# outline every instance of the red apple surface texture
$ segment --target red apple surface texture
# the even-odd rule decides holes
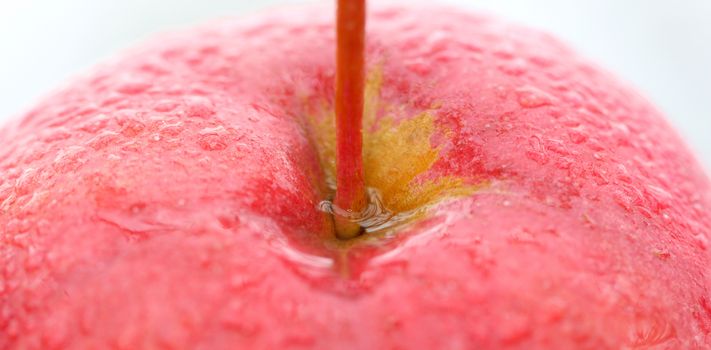
[[[711,191],[708,177],[657,109],[630,88],[547,35],[485,16],[432,6],[374,7],[369,10],[366,51],[369,91],[365,96],[364,156],[366,185],[382,190],[383,202],[394,211],[418,213],[406,223],[348,241],[335,240],[330,215],[316,209],[320,201],[330,197],[328,143],[317,127],[333,115],[335,34],[333,7],[285,9],[243,19],[229,20],[162,37],[104,64],[51,95],[0,133],[0,349],[105,349],[182,348],[205,349],[345,348],[362,349],[708,349],[711,345],[711,278],[710,269]]]

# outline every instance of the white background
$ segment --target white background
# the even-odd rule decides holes
[[[602,65],[635,85],[662,109],[696,152],[707,168],[711,170],[711,0],[441,0],[464,8],[479,9],[550,31]],[[237,15],[284,3],[299,2],[284,0],[125,0],[119,1],[97,0],[0,0],[0,123],[18,114],[69,77],[152,33],[191,24],[216,17]]]

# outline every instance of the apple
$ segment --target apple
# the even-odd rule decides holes
[[[711,184],[692,154],[654,106],[628,86],[546,34],[486,16],[433,5],[373,5],[368,14],[362,145],[363,182],[377,210],[362,222],[367,231],[349,239],[337,239],[331,214],[336,174],[334,127],[335,32],[332,6],[291,7],[241,19],[226,20],[159,37],[82,75],[0,130],[0,349],[235,349],[313,348],[318,349],[708,349],[711,345]]]

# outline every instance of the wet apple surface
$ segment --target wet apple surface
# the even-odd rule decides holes
[[[513,348],[530,349],[705,348],[711,346],[711,254],[708,241],[711,230],[711,188],[707,176],[658,111],[637,93],[546,34],[484,16],[453,9],[409,6],[371,8],[367,36],[367,74],[363,136],[365,185],[378,190],[384,208],[404,220],[349,241],[335,239],[331,217],[318,205],[334,196],[334,40],[333,7],[286,9],[241,19],[228,20],[158,38],[94,69],[39,103],[34,109],[0,131],[0,348],[344,348]]]

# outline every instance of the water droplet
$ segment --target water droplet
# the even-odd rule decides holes
[[[32,226],[33,221],[26,219],[22,219],[16,218],[10,220],[6,225],[6,231],[8,232],[23,233],[29,231]]]
[[[709,245],[709,241],[706,235],[702,233],[703,234],[696,235],[692,238],[697,246],[703,250],[707,250]]]
[[[608,114],[607,110],[602,107],[600,103],[596,101],[589,98],[583,103],[583,108],[595,115],[598,116],[602,115],[606,115]]]
[[[145,128],[145,124],[137,119],[133,118],[129,118],[131,119],[126,119],[122,120],[121,124],[122,128],[121,130],[121,134],[128,137],[132,137],[137,135],[142,132]]]
[[[221,227],[228,230],[233,228],[237,226],[240,222],[240,220],[238,216],[232,215],[219,215],[218,214],[217,219]]]
[[[146,206],[146,204],[144,203],[139,203],[131,205],[130,210],[132,214],[137,214],[144,210]]]
[[[17,319],[10,319],[8,324],[6,328],[5,329],[5,335],[7,335],[9,339],[16,339],[20,334],[20,327],[19,320]]]
[[[622,190],[616,190],[613,195],[613,198],[616,203],[626,211],[629,212],[633,211],[632,210],[632,204],[631,206],[632,198]]]
[[[178,107],[178,102],[177,102],[173,100],[160,100],[153,108],[153,110],[157,112],[169,112],[173,110]]]
[[[27,271],[33,271],[37,269],[43,265],[44,257],[34,246],[29,246],[27,249],[27,256],[25,260],[24,266]]]
[[[124,96],[118,93],[112,92],[108,93],[107,92],[107,97],[101,100],[100,105],[102,107],[110,107],[124,100]]]
[[[569,150],[563,141],[554,139],[548,139],[545,144],[545,149],[549,150],[556,153],[564,156],[569,155],[570,155],[570,151]]]
[[[203,135],[199,138],[198,143],[202,149],[209,151],[223,150],[227,147],[227,143],[224,137],[220,135],[212,134]]]
[[[540,138],[536,137],[537,136],[533,136],[529,138],[529,143],[530,149],[526,151],[526,156],[530,159],[540,164],[545,164],[549,161],[546,151],[541,142]]]
[[[554,59],[548,56],[541,54],[535,54],[537,55],[530,56],[528,59],[531,63],[539,67],[544,68],[551,66],[554,62]]]
[[[38,182],[39,174],[37,170],[33,168],[26,168],[22,173],[17,179],[15,183],[15,193],[20,196],[29,193],[34,190],[37,186]]]
[[[575,144],[580,144],[584,143],[587,139],[587,135],[581,132],[576,130],[568,131],[568,135],[571,141]]]
[[[621,136],[627,136],[632,133],[628,125],[624,123],[612,122],[611,121],[611,126],[616,130],[620,132]]]
[[[590,173],[593,179],[597,185],[605,185],[609,183],[608,175],[605,169],[592,168],[591,173]]]
[[[579,120],[575,118],[563,118],[565,119],[561,120],[562,125],[569,128],[576,128],[580,126],[581,124]]]
[[[445,50],[451,41],[451,35],[444,31],[440,30],[436,30],[428,35],[425,40],[424,45],[420,46],[424,48],[426,54],[430,55],[439,53]]]
[[[548,158],[547,157],[544,153],[540,152],[530,151],[526,151],[526,156],[537,163],[542,165],[547,163],[548,162]]]
[[[507,60],[513,58],[515,50],[512,44],[508,42],[505,42],[494,49],[493,54],[498,58]]]
[[[70,146],[65,149],[60,151],[55,158],[52,165],[54,169],[58,172],[63,173],[74,171],[84,163],[83,155],[86,153],[86,148],[79,146]]]
[[[211,100],[205,97],[199,96],[192,96],[185,99],[185,111],[186,115],[190,117],[201,118],[208,118],[212,116],[216,113],[214,105]]]
[[[104,114],[99,114],[91,118],[90,118],[78,126],[79,130],[90,133],[95,133],[100,130],[105,129],[112,120],[111,118]]]
[[[177,121],[173,123],[169,123],[165,122],[159,127],[159,132],[164,135],[172,136],[176,136],[183,132],[184,128],[183,125],[184,125],[181,121]]]
[[[667,260],[671,257],[671,253],[668,252],[668,251],[661,249],[653,249],[652,252],[656,257],[662,260]]]
[[[71,137],[72,133],[67,129],[62,127],[55,128],[49,129],[46,133],[42,138],[43,141],[47,143],[51,143],[67,139]]]
[[[457,39],[457,44],[463,48],[467,51],[469,51],[473,53],[480,53],[484,52],[484,48],[482,46],[475,42],[470,40],[465,40]]]
[[[152,86],[150,83],[142,81],[128,81],[120,83],[117,87],[117,91],[123,94],[128,95],[134,95],[142,93]]]
[[[231,300],[226,306],[223,315],[220,320],[221,324],[226,328],[244,335],[252,337],[259,333],[260,329],[259,324],[254,323],[253,320],[245,316],[245,306],[243,302],[237,298],[238,299]]]
[[[673,196],[667,191],[662,188],[657,186],[649,185],[646,189],[647,198],[653,205],[655,212],[658,212],[662,210],[670,207],[673,200]]]
[[[635,348],[647,348],[667,342],[676,338],[676,331],[672,324],[658,316],[656,317],[652,317],[638,321],[632,327],[630,331],[629,340],[630,344]]]
[[[218,150],[222,150],[228,147],[230,133],[224,126],[220,125],[219,126],[204,128],[199,132],[200,136],[198,140],[198,144],[205,150],[211,151]]]
[[[113,142],[117,139],[119,134],[113,131],[105,130],[88,141],[86,144],[96,150],[102,149]]]
[[[524,108],[536,108],[553,104],[552,103],[552,97],[546,93],[534,87],[528,87],[520,88],[516,90],[519,105]]]
[[[520,76],[524,74],[528,71],[528,65],[526,61],[522,59],[518,58],[513,60],[501,62],[498,66],[499,70],[508,75],[515,76]]]
[[[606,149],[604,143],[595,138],[589,138],[587,144],[588,148],[592,150],[597,152],[602,151]]]
[[[249,275],[243,274],[234,274],[229,280],[229,285],[232,290],[241,291],[246,289],[251,286],[255,285],[258,281]]]
[[[152,232],[171,229],[171,226],[165,223],[156,221],[154,217],[153,212],[146,210],[146,205],[143,203],[138,203],[131,206],[128,210],[112,209],[107,209],[99,211],[97,215],[100,220],[113,225],[131,234],[139,234]]]
[[[509,236],[509,241],[513,243],[528,245],[540,245],[534,234],[529,230],[525,228],[515,232]]]
[[[89,102],[85,104],[84,104],[73,113],[77,116],[87,116],[91,114],[96,113],[97,111],[96,105],[93,103]]]
[[[20,248],[28,248],[30,243],[31,237],[32,236],[28,233],[17,233],[13,235],[12,234],[8,242],[9,243],[10,243]]]
[[[404,65],[407,69],[416,74],[420,76],[425,76],[431,73],[433,67],[431,63],[419,58],[415,59],[412,59],[405,62]]]
[[[164,68],[164,65],[159,62],[146,62],[142,64],[138,67],[139,71],[155,76],[160,76],[165,75],[170,72],[169,71],[168,69]]]
[[[501,340],[507,345],[513,345],[521,342],[532,335],[533,329],[530,320],[524,314],[508,314],[503,317],[500,330],[501,332]]]
[[[551,83],[551,87],[557,91],[562,92],[567,92],[571,89],[571,85],[569,81],[563,80],[557,80]]]
[[[571,158],[565,157],[561,157],[556,160],[555,165],[557,168],[561,169],[566,170],[570,169],[574,162]]]

